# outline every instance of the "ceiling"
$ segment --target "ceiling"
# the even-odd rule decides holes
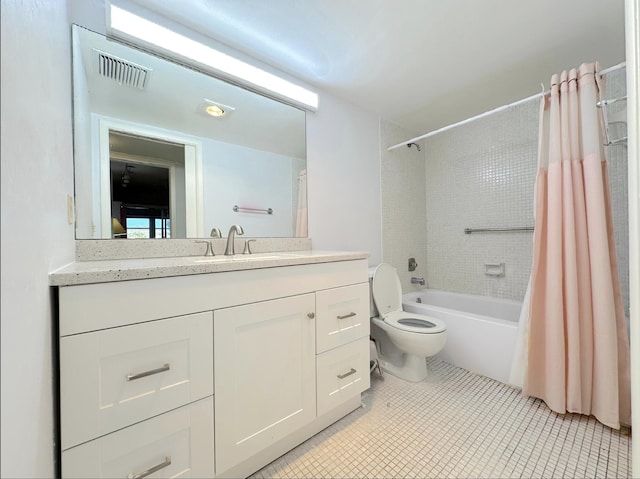
[[[275,67],[316,87],[377,113],[419,135],[538,93],[543,82],[547,87],[552,73],[579,66],[581,62],[599,61],[602,69],[624,62],[624,0],[184,0],[176,3],[163,0],[132,0],[137,4]]]

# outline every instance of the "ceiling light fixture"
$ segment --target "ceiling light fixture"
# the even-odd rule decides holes
[[[198,106],[198,110],[210,116],[215,117],[220,117],[225,116],[229,114],[235,110],[235,108],[221,103],[210,100],[205,98],[202,103]]]
[[[220,117],[224,115],[226,113],[224,109],[217,105],[210,105],[206,107],[206,112],[211,116],[216,117]]]
[[[318,106],[318,94],[290,82],[182,35],[121,8],[111,4],[109,21],[110,29],[127,37],[133,37],[217,70],[240,80],[289,99],[309,110],[315,111]]]

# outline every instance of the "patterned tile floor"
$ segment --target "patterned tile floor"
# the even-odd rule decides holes
[[[522,397],[519,391],[504,384],[433,359],[429,364],[431,376],[421,383],[409,383],[387,374],[382,378],[375,372],[372,376],[372,387],[362,395],[365,407],[355,411],[254,474],[255,478],[448,478],[454,477],[493,478],[580,478],[631,477],[631,436],[628,427],[618,431],[607,428],[593,418],[574,414],[560,415],[552,413],[541,400]]]

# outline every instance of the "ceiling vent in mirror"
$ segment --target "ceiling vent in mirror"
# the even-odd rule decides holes
[[[129,86],[140,89],[146,88],[150,75],[152,70],[104,52],[93,49],[97,60],[97,66],[99,75],[109,78],[116,81],[120,84]]]

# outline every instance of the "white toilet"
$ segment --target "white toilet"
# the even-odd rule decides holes
[[[428,316],[406,312],[402,308],[402,290],[400,281],[394,268],[388,264],[382,263],[370,271],[370,282],[372,299],[371,310],[371,335],[378,345],[380,365],[383,369],[393,375],[412,382],[423,381],[428,376],[426,358],[437,354],[443,349],[446,341],[446,324],[441,320]]]

